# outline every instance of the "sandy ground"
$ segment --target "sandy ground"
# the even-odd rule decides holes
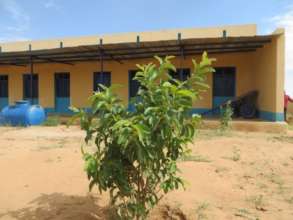
[[[214,131],[201,131],[199,136],[191,147],[193,151],[193,156],[185,158],[180,164],[182,174],[187,182],[186,189],[170,193],[151,214],[150,219],[240,219],[289,220],[293,219],[293,133],[283,134],[246,133],[236,132],[220,135]],[[37,220],[42,219],[50,220],[65,219],[80,220],[105,219],[109,212],[107,205],[108,199],[107,195],[100,195],[95,192],[88,193],[88,183],[83,168],[83,162],[81,158],[80,147],[83,143],[83,132],[76,127],[67,128],[63,126],[53,127],[14,128],[4,127],[0,128],[0,219]]]

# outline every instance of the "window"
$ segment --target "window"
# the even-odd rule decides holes
[[[6,75],[0,75],[0,98],[7,98],[8,96],[8,76]]]
[[[190,69],[186,68],[181,68],[183,69],[176,69],[176,72],[172,71],[169,72],[170,76],[174,79],[176,79],[182,81],[186,81],[190,76]]]
[[[36,74],[24,74],[23,77],[23,98],[25,99],[38,98],[38,75]],[[31,80],[32,78],[32,82]]]
[[[136,80],[132,79],[134,78],[137,71],[138,70],[130,70],[129,73],[129,98],[135,97],[137,95],[140,85],[140,83]]]
[[[95,91],[97,91],[101,88],[99,88],[99,84],[101,84],[107,87],[110,87],[111,85],[111,73],[109,72],[94,72],[93,79],[93,90]]]

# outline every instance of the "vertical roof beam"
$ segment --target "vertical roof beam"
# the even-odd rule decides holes
[[[30,59],[30,94],[31,104],[33,104],[33,80],[34,68],[33,57],[31,54]],[[31,50],[31,44],[30,46],[30,52]]]
[[[185,60],[184,46],[183,45],[181,39],[182,39],[182,35],[183,34],[179,33],[177,35],[177,40],[179,45],[180,55],[180,65],[181,73],[179,74],[182,74],[183,60]]]
[[[137,35],[136,40],[137,47],[139,47],[140,43],[140,37],[141,36]]]
[[[223,30],[222,35],[222,37],[226,39],[227,37],[227,31],[225,30]]]
[[[103,49],[102,51],[103,40],[104,39],[100,38],[99,43],[100,48],[99,46],[100,61],[100,71],[103,77],[104,66],[103,63]]]

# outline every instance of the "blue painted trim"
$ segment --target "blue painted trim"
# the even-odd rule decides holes
[[[34,98],[32,99],[28,98],[23,100],[30,101],[28,102],[32,105],[38,105],[39,103],[39,99],[38,98]]]
[[[0,112],[4,107],[8,106],[9,102],[7,97],[3,98],[0,98]]]
[[[229,97],[223,96],[222,97],[214,96],[213,99],[213,107],[217,107],[226,102],[233,99],[235,97],[233,96]]]
[[[70,105],[70,98],[68,97],[56,97],[55,100],[55,111],[56,113],[65,114],[72,114],[72,111],[69,109]]]
[[[213,99],[213,106],[214,108],[219,106],[227,102],[228,101],[233,99],[234,97],[223,96],[221,97],[214,96]],[[220,115],[221,113],[220,109],[213,111],[213,114],[216,115]]]
[[[55,108],[44,108],[46,115],[51,113],[55,113]]]
[[[211,109],[205,108],[194,108],[191,110],[191,114],[202,114],[209,111]]]
[[[284,113],[277,113],[265,111],[259,111],[259,118],[264,120],[267,121],[284,121]],[[190,113],[193,114],[202,114],[211,110],[212,109],[206,108],[193,108]],[[48,114],[74,114],[71,112],[57,112],[56,113],[55,108],[45,108],[45,113]],[[130,104],[129,103],[128,110],[128,111],[133,112],[134,110],[134,106]],[[90,112],[91,112],[91,108],[84,108],[85,111]],[[204,116],[209,116],[214,115],[211,113],[209,113]]]
[[[60,114],[58,115],[62,114],[60,115],[64,114],[68,115],[72,115],[74,114],[73,112],[69,110],[66,112],[58,112],[54,109],[56,108],[44,108],[46,115],[51,114],[58,114],[56,115]],[[84,110],[88,113],[91,113],[91,110],[93,109],[89,108],[81,108]]]
[[[267,121],[272,121],[277,122],[277,121],[281,122],[284,121],[284,113],[277,112],[261,111],[260,109],[259,114],[259,118]]]

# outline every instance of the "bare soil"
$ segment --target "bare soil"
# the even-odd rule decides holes
[[[293,132],[289,130],[288,134],[245,133],[241,132],[229,132],[223,135],[211,130],[201,131],[191,148],[193,152],[192,156],[184,158],[180,163],[180,168],[186,181],[186,190],[181,190],[171,193],[162,200],[160,204],[150,215],[150,219],[217,219],[240,219],[289,220],[293,219]],[[87,179],[83,169],[83,162],[81,158],[80,148],[83,143],[84,133],[76,127],[57,126],[59,127],[42,127],[20,128],[0,127],[0,219],[36,220],[61,220],[65,219],[78,220],[107,219],[111,217],[111,211],[108,205],[108,194],[99,195],[96,191],[89,193]]]

